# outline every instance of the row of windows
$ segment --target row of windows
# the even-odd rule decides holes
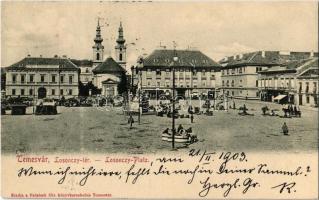
[[[25,89],[20,89],[20,94],[17,94],[17,90],[16,89],[12,89],[11,93],[13,94],[11,95],[27,95],[25,92]],[[73,93],[72,89],[68,89],[66,94],[71,95],[73,95]],[[33,95],[34,95],[34,91],[33,89],[29,89],[29,91],[28,95]],[[55,89],[51,89],[51,95],[57,95],[56,92],[56,90]],[[60,95],[64,95],[64,90],[62,89],[60,89]]]
[[[26,75],[22,74],[20,74],[20,81],[21,83],[25,83],[26,81]],[[40,74],[40,82],[46,82],[46,78],[48,76],[44,74]],[[30,74],[28,79],[30,83],[34,83],[35,79],[34,78],[35,75],[34,74]],[[57,75],[53,74],[51,76],[51,82],[53,83],[57,83]],[[15,74],[12,74],[12,83],[16,83],[17,81],[17,77],[19,77]],[[73,75],[69,75],[69,79],[68,79],[70,84],[74,83],[73,82]],[[61,75],[60,78],[60,83],[64,83],[65,80],[64,75]]]
[[[238,67],[240,68],[227,69],[221,70],[223,76],[224,75],[228,75],[233,74],[231,75],[237,74],[241,74],[245,72],[246,71],[246,67]]]
[[[305,90],[306,93],[309,93],[310,91],[310,86],[309,88],[310,84],[311,83],[307,82],[304,84],[306,85]],[[317,91],[317,82],[313,82],[313,86],[312,90],[314,90],[311,92],[316,93]],[[303,86],[302,82],[299,82],[299,92],[302,92],[303,90]]]
[[[172,83],[170,81],[166,81],[165,83],[159,81],[155,83],[150,81],[149,82],[148,80],[146,85],[150,87],[153,86],[160,87],[162,86],[171,87]],[[176,86],[181,87],[191,87],[191,85],[189,81],[186,81],[185,83],[182,81],[178,83],[175,83]],[[207,86],[206,82],[201,82],[201,84],[204,88],[205,87]],[[193,87],[197,87],[197,82],[194,82],[192,83]]]
[[[229,81],[231,80],[229,80],[224,81],[223,79],[222,84],[222,86],[227,86],[227,87],[231,86],[234,87],[235,85],[235,81],[233,80]],[[242,80],[239,80],[239,85],[237,86],[242,87]]]

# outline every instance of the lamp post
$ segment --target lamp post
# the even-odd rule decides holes
[[[176,45],[174,41],[174,53],[172,69],[173,81],[173,85],[172,90],[173,88],[172,95],[172,149],[175,149],[175,64],[178,60],[178,58],[176,52]]]

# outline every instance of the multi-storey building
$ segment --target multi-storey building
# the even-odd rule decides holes
[[[6,76],[6,96],[30,96],[38,98],[42,98],[49,97],[58,99],[63,96],[67,98],[73,97],[78,95],[79,68],[67,58],[60,58],[56,56],[54,58],[32,57],[28,56],[20,61],[6,68],[7,69]]]
[[[149,56],[144,59],[139,68],[141,89],[147,93],[151,98],[163,94],[171,94],[172,90],[173,68],[175,72],[175,86],[178,96],[189,97],[193,94],[199,95],[203,94],[207,95],[209,91],[214,91],[218,86],[218,81],[220,77],[220,65],[200,51],[190,50],[172,50],[162,49],[153,51]],[[177,56],[177,61],[172,60]]]
[[[308,105],[315,105],[317,101],[317,95],[318,73],[318,68],[318,57],[312,57],[312,58],[296,60],[285,63],[278,66],[272,67],[265,70],[259,72],[259,76],[258,80],[259,84],[260,98],[263,101],[276,101],[280,103],[293,103],[299,105],[307,104]]]
[[[295,98],[296,104],[300,105],[313,106],[318,107],[319,92],[318,87],[319,81],[318,58],[315,58],[305,66],[301,68],[297,76],[297,85],[296,83],[297,89],[297,98]]]
[[[259,99],[260,97],[259,83],[258,79],[259,75],[258,74],[259,72],[275,66],[279,66],[287,62],[295,60],[305,59],[311,56],[311,52],[291,52],[269,51],[258,51],[255,52],[237,55],[231,57],[227,57],[220,61],[220,63],[223,67],[222,68],[222,73],[221,77],[222,81],[222,89],[226,94],[235,98],[254,99]]]

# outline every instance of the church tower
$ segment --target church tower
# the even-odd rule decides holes
[[[94,45],[92,48],[93,48],[93,62],[94,66],[98,65],[98,64],[103,62],[104,48],[103,44],[102,46],[103,39],[101,35],[101,30],[99,22],[99,18],[96,30],[96,37],[94,39],[95,44]]]
[[[117,45],[115,47],[116,58],[116,62],[119,63],[125,70],[126,64],[126,49],[125,40],[123,35],[123,31],[122,22],[120,22],[120,26],[118,32],[119,32],[118,39],[116,41]]]

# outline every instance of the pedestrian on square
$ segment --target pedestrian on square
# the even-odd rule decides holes
[[[297,108],[295,104],[294,107],[294,115],[297,115]]]
[[[283,134],[287,136],[288,135],[290,134],[288,134],[289,130],[287,125],[285,121],[282,127],[282,130]]]
[[[128,122],[130,125],[130,129],[131,129],[134,122],[134,117],[133,119],[132,113],[129,114],[129,118]]]
[[[192,123],[194,123],[194,116],[192,112],[191,114],[191,118],[190,116],[191,122]]]

